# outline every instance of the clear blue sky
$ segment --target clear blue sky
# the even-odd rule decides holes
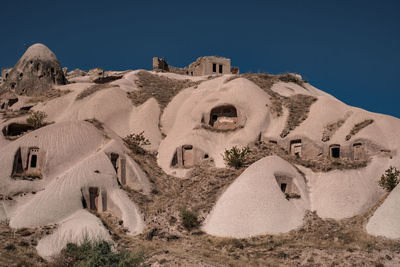
[[[140,68],[151,69],[152,56],[165,57],[169,64],[180,67],[187,65],[199,56],[218,55],[231,58],[233,65],[240,67],[241,72],[258,71],[273,73],[295,72],[300,74],[313,85],[331,94],[346,103],[375,112],[389,114],[400,118],[400,1],[379,0],[373,1],[340,1],[283,0],[269,1],[159,1],[48,1],[40,0],[30,1],[2,0],[0,4],[0,68],[11,67],[25,51],[25,47],[38,42],[43,43],[55,52],[62,65],[72,69],[76,68],[87,69],[95,67],[115,70],[136,69]]]

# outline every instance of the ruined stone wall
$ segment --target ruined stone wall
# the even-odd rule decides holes
[[[168,65],[167,61],[163,58],[153,57],[153,71],[169,72],[183,75],[198,76],[217,74],[229,74],[233,73],[238,74],[240,69],[236,67],[231,67],[230,59],[216,56],[208,56],[206,57],[201,57],[187,67],[179,68]]]
[[[188,70],[188,74],[192,76],[199,76],[217,74],[231,74],[231,63],[230,59],[214,56],[210,56],[206,57],[201,57],[196,60],[196,61],[189,65]],[[222,66],[222,71],[220,71],[220,66]],[[213,66],[215,63],[215,67]]]

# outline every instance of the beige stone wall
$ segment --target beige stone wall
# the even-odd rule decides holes
[[[216,74],[231,74],[231,63],[230,59],[214,56],[210,56],[206,57],[202,57],[197,59],[196,61],[189,65],[188,70],[188,75],[197,76],[209,75]],[[214,73],[213,67],[213,64],[216,64],[216,68]],[[222,66],[222,72],[220,72],[220,66]]]

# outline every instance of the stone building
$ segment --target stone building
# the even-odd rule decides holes
[[[167,61],[163,58],[153,57],[153,71],[162,72],[169,72],[178,74],[194,76],[198,76],[218,74],[239,74],[239,67],[231,67],[231,61],[230,59],[217,56],[206,56],[204,57],[199,57],[196,61],[192,63],[188,66],[183,68],[178,68],[168,65]]]
[[[201,57],[199,58],[194,62],[189,65],[187,69],[187,74],[193,76],[199,76],[217,74],[231,74],[231,59],[215,56],[207,56],[205,57]]]

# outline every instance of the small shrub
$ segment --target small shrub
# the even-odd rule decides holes
[[[392,166],[390,166],[381,177],[380,182],[379,180],[379,185],[388,192],[392,191],[397,185],[398,184],[400,180],[399,179],[400,171],[394,167]]]
[[[187,207],[183,207],[180,212],[180,216],[184,227],[188,230],[190,230],[196,228],[200,225],[200,222],[198,220],[198,216],[197,212],[191,211],[187,209],[185,208]]]
[[[227,165],[228,165],[237,169],[238,169],[243,165],[247,158],[248,157],[249,149],[248,147],[241,148],[241,149],[235,146],[228,150],[225,150],[223,157],[223,158]]]
[[[151,144],[149,140],[144,136],[144,131],[140,132],[142,133],[136,134],[134,133],[127,136],[123,139],[129,148],[135,152],[136,153],[140,154],[144,154],[145,153],[145,149],[144,151],[143,146],[149,145]]]
[[[127,251],[114,252],[110,243],[105,241],[96,242],[94,243],[87,241],[79,246],[75,244],[69,243],[59,256],[52,261],[55,266],[74,266],[78,267],[91,266],[113,266],[117,267],[138,266],[147,266],[144,262],[144,257],[142,253],[131,253]]]
[[[41,111],[35,111],[31,113],[31,114],[26,120],[27,124],[31,126],[35,129],[37,129],[46,125],[45,121],[44,123],[45,118],[47,118],[47,114],[45,112]]]

